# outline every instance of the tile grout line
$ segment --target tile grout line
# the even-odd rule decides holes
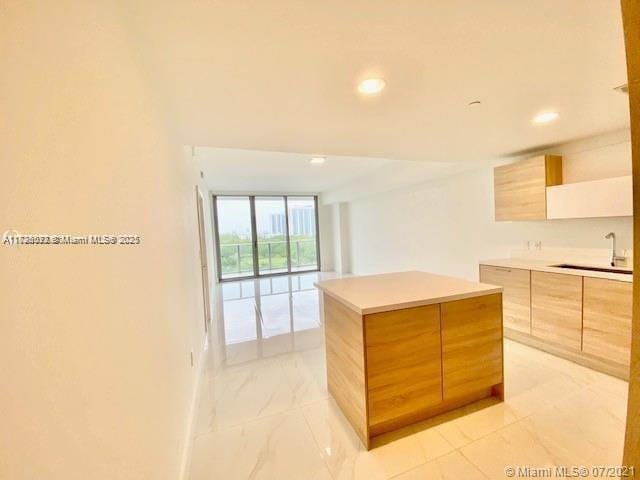
[[[312,438],[315,445],[317,447],[318,453],[329,474],[332,479],[336,479],[334,475],[322,452],[322,447],[317,440],[315,435],[307,417],[303,411],[301,411],[301,414]],[[316,402],[320,403],[321,401]]]
[[[483,476],[488,480],[490,480],[490,477],[482,470],[480,466],[475,463],[469,458],[459,449],[457,449],[458,453],[476,469]]]
[[[502,426],[499,428],[493,431],[481,436],[466,444],[456,448],[459,452],[473,464],[478,468],[481,468],[472,461],[466,457],[462,451],[462,449],[467,447],[484,439],[494,434],[497,434],[502,431],[506,429],[514,426],[520,423],[524,423],[524,421],[540,413],[546,409],[541,409],[541,410],[536,411],[519,418],[515,421]],[[546,408],[547,409],[555,408],[559,402],[566,400],[570,395],[551,404]],[[581,389],[582,389],[587,387],[582,386]]]

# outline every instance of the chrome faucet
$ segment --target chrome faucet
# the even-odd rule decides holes
[[[626,258],[622,256],[617,256],[616,253],[616,236],[614,232],[610,232],[604,237],[607,239],[611,239],[612,243],[612,247],[610,265],[613,267],[617,266],[617,262],[620,261],[626,260]]]

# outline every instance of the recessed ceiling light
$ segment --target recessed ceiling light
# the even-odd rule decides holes
[[[314,165],[321,165],[325,163],[326,159],[325,157],[314,157],[310,159],[310,163]]]
[[[533,123],[538,124],[543,124],[551,122],[557,119],[559,116],[558,112],[550,111],[546,112],[543,112],[536,115],[533,119]]]
[[[380,93],[384,89],[385,85],[385,81],[379,78],[369,78],[361,82],[358,86],[358,92],[364,95],[372,95]]]

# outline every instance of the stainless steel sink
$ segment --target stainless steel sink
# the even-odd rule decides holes
[[[616,268],[598,267],[593,267],[580,265],[566,264],[560,264],[556,265],[550,265],[553,267],[561,268],[582,270],[589,271],[605,272],[612,273],[629,274],[631,275],[634,271],[630,270]]]

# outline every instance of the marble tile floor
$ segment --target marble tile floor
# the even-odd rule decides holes
[[[222,284],[216,291],[217,307],[211,342],[203,367],[191,463],[191,480],[237,480],[396,479],[448,479],[461,480],[515,478],[506,476],[505,466],[526,467],[617,465],[621,460],[625,426],[627,383],[511,341],[505,341],[505,402],[484,401],[378,438],[373,449],[366,451],[326,390],[325,366],[319,296],[313,285],[318,273]]]

